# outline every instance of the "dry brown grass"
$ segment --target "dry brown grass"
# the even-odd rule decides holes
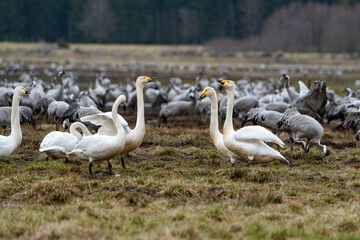
[[[310,150],[308,163],[304,160],[302,150],[297,146],[294,151],[294,169],[281,162],[243,167],[238,162],[235,168],[230,168],[230,161],[216,150],[210,141],[207,117],[198,117],[189,121],[186,116],[173,122],[170,118],[167,126],[149,125],[143,144],[126,159],[127,169],[122,169],[119,160],[113,159],[113,177],[107,174],[106,163],[98,163],[93,168],[95,175],[88,175],[88,162],[74,159],[68,164],[61,161],[45,161],[45,155],[39,153],[38,148],[43,137],[56,126],[40,120],[36,132],[29,126],[23,126],[23,145],[10,157],[0,162],[0,239],[20,238],[25,239],[241,239],[360,239],[360,198],[359,150],[355,148],[354,135],[350,132],[335,131],[332,127],[326,126],[323,141],[331,150],[330,163],[326,163],[320,150],[314,148]],[[189,64],[203,65],[207,63],[218,65],[248,64],[255,66],[263,62],[280,66],[299,63],[306,65],[316,64],[359,66],[358,59],[333,59],[328,55],[321,59],[318,54],[310,53],[303,54],[285,53],[286,63],[276,62],[270,57],[258,58],[256,53],[221,59],[213,58],[206,55],[191,57],[163,55],[163,51],[173,50],[175,46],[83,45],[71,45],[69,50],[35,44],[0,43],[2,58],[18,60],[21,55],[27,63],[36,63],[41,68],[52,62],[64,62],[71,57],[77,65],[85,60],[91,63],[120,63],[138,61],[154,63]],[[339,91],[346,86],[351,86],[358,76],[357,71],[332,80],[327,84]],[[265,78],[279,75],[278,71],[248,72],[239,71],[231,75],[238,77],[247,76]],[[202,51],[202,46],[178,46],[174,50],[185,51]],[[290,157],[288,138],[284,133],[281,137],[286,143],[286,147],[282,152],[286,157]],[[47,56],[41,49],[48,47],[52,50]],[[301,76],[294,72],[292,80],[296,80]],[[125,116],[133,124],[135,116]],[[239,128],[239,121],[234,124]],[[215,75],[216,71],[207,74]]]
[[[329,163],[324,162],[321,150],[310,149],[310,159],[307,164],[299,147],[295,149],[295,167],[291,168],[283,163],[278,162],[262,165],[255,165],[248,168],[238,165],[234,168],[230,168],[230,161],[219,153],[211,144],[206,126],[198,127],[194,122],[183,128],[149,126],[142,146],[126,159],[127,169],[122,169],[119,160],[114,160],[114,173],[120,176],[108,176],[105,162],[94,166],[95,175],[88,175],[86,161],[72,160],[69,165],[61,161],[45,161],[45,156],[36,151],[43,136],[55,127],[50,124],[44,124],[35,131],[30,127],[25,126],[23,144],[15,153],[6,160],[0,162],[0,238],[47,239],[77,239],[81,238],[100,239],[108,238],[135,239],[153,239],[186,238],[199,239],[210,238],[285,239],[289,238],[302,239],[357,239],[360,233],[359,222],[360,160],[356,157],[360,150],[354,148],[353,135],[334,131],[327,126],[323,141],[330,146],[332,152]],[[289,157],[288,143],[282,154]],[[284,133],[282,138],[288,141]]]

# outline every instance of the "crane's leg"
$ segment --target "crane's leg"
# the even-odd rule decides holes
[[[304,147],[304,157],[307,163],[308,163],[308,154],[310,147],[309,146],[310,140],[309,138]]]
[[[293,159],[293,154],[292,156],[293,148],[296,142],[294,141],[291,145],[290,149],[291,157],[291,162]]]

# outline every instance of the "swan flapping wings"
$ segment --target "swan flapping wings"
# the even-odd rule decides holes
[[[276,143],[282,147],[284,146],[284,144],[282,140],[272,133],[263,127],[259,126],[247,126],[249,127],[244,127],[236,131],[234,137],[236,141],[257,141],[272,142]]]
[[[83,122],[91,122],[91,123],[96,125],[101,126],[98,130],[99,135],[116,135],[117,131],[115,126],[113,122],[111,112],[107,112],[105,113],[101,113],[93,115],[85,116],[80,119]],[[127,135],[130,131],[130,129],[127,122],[121,115],[117,114],[118,118],[119,119],[121,124],[125,130],[125,132]]]

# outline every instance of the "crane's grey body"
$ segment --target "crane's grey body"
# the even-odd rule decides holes
[[[291,134],[294,141],[291,147],[291,155],[294,144],[301,144],[306,154],[310,148],[309,144],[311,139],[313,139],[316,146],[321,149],[326,156],[328,156],[330,152],[326,146],[321,144],[320,141],[324,133],[323,128],[318,121],[313,118],[309,116],[300,114],[295,107],[288,109],[278,123],[278,127],[281,127],[283,125],[288,126],[291,130]],[[299,141],[304,138],[308,140],[305,142]]]
[[[0,125],[3,129],[3,135],[5,135],[6,128],[11,128],[11,107],[0,107]],[[34,128],[36,125],[36,123],[33,117],[33,113],[32,111],[29,107],[25,106],[20,106],[19,110],[20,116],[20,124],[27,123],[31,123]]]

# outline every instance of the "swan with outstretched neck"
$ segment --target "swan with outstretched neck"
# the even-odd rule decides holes
[[[233,81],[227,80],[218,80],[225,88],[228,96],[227,100],[227,104],[226,117],[223,129],[223,137],[225,146],[231,151],[237,155],[242,158],[248,159],[248,165],[255,163],[261,163],[270,162],[276,160],[281,160],[285,161],[291,165],[291,163],[277,151],[270,147],[264,142],[273,142],[283,147],[284,143],[275,135],[263,127],[259,126],[250,126],[244,127],[240,129],[235,132],[233,126],[233,119],[232,121],[234,100],[235,84]]]
[[[68,152],[70,152],[83,137],[76,129],[80,128],[85,137],[91,135],[91,134],[84,124],[78,122],[74,122],[70,127],[70,133],[66,132],[57,131],[53,131],[46,135],[41,142],[39,152],[46,152],[46,160],[50,159],[56,159],[65,158],[65,161],[68,162],[68,159],[65,154]]]
[[[112,117],[113,123],[116,129],[116,134],[112,136],[106,135],[96,134],[83,137],[71,152],[66,153],[67,156],[75,155],[81,159],[85,159],[89,160],[89,173],[92,174],[92,169],[93,161],[108,160],[108,166],[110,175],[112,172],[112,168],[111,159],[121,153],[125,145],[126,139],[125,131],[117,115],[117,110],[120,104],[123,106],[126,104],[126,98],[123,94],[116,99],[113,105],[112,110]]]
[[[126,143],[123,149],[120,153],[122,165],[125,169],[124,155],[127,154],[136,149],[140,146],[144,138],[145,134],[145,119],[144,106],[143,89],[146,84],[152,81],[153,78],[145,76],[139,76],[136,81],[137,107],[137,117],[136,124],[134,129],[130,129],[127,122],[121,115],[117,114],[120,121],[125,130],[126,134]],[[112,119],[112,115],[108,113],[101,113],[97,114],[83,117],[82,116],[81,121],[89,121],[96,125],[101,125],[101,126],[98,132],[101,135],[113,135],[115,127]]]
[[[17,86],[14,91],[13,97],[12,99],[11,122],[11,134],[8,136],[0,136],[0,158],[4,158],[9,156],[10,155],[19,147],[20,147],[22,140],[22,133],[20,125],[19,106],[21,97],[29,93],[27,89],[21,86]]]
[[[212,87],[205,87],[199,99],[200,100],[204,99],[205,97],[209,97],[211,101],[211,108],[210,129],[210,136],[216,148],[223,154],[229,157],[231,162],[232,168],[234,165],[236,160],[240,160],[243,161],[248,162],[247,158],[245,159],[242,158],[232,152],[225,146],[223,138],[223,134],[219,131],[218,122],[218,102],[216,92]]]

